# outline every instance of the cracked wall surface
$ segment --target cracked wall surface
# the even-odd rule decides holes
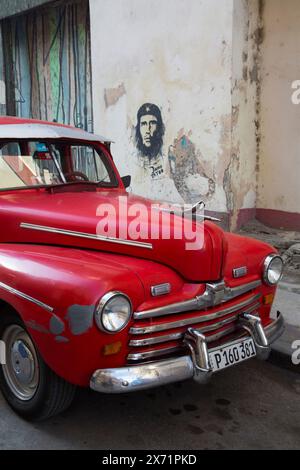
[[[95,130],[109,134],[115,142],[112,149],[116,163],[122,175],[132,174],[132,192],[153,198],[191,203],[204,199],[207,210],[220,214],[230,214],[233,226],[238,225],[240,209],[253,210],[256,200],[256,96],[259,70],[257,64],[258,0],[212,0],[201,2],[197,0],[173,0],[171,9],[169,3],[156,0],[131,0],[125,3],[121,0],[116,0],[113,4],[108,0],[90,0]],[[151,146],[155,141],[155,129],[151,131],[151,114],[144,116],[137,116],[139,109],[147,109],[147,102],[150,109],[159,108],[164,129],[163,144],[157,152],[151,152]],[[149,125],[149,133],[143,151],[136,141],[137,129]],[[156,120],[161,118],[157,114],[152,121],[152,125],[157,126]],[[111,24],[116,25],[111,35]]]
[[[205,200],[207,210],[218,215],[233,228],[254,214],[258,181],[260,140],[260,52],[264,37],[261,16],[261,0],[188,0],[172,0],[172,4],[155,0],[114,0],[90,0],[91,32],[91,50],[94,126],[96,132],[109,135],[115,142],[112,147],[114,158],[122,176],[128,174],[132,175],[132,192],[156,199],[192,203]],[[11,14],[47,2],[36,0],[6,2],[2,0],[2,15],[9,4]]]
[[[257,163],[259,131],[259,96],[260,82],[259,69],[260,61],[259,48],[262,35],[262,30],[260,22],[260,3],[256,0],[234,0],[233,32],[232,79],[231,158],[225,174],[225,179],[227,199],[227,208],[231,215],[231,228],[234,228],[255,215],[257,187],[257,174],[258,168]]]
[[[114,140],[112,151],[121,175],[132,174],[132,191],[155,199],[193,203],[201,199],[205,201],[207,210],[222,218],[224,224],[233,229],[256,215],[263,221],[296,229],[300,228],[300,186],[298,181],[300,172],[298,153],[300,100],[298,104],[292,104],[293,82],[300,79],[298,44],[300,17],[300,2],[295,0],[188,0],[161,1],[157,0],[89,0],[91,15],[91,50],[94,124],[96,133],[106,134]],[[21,13],[48,3],[57,7],[69,2],[41,0],[0,0],[0,18]],[[15,114],[15,104],[5,84],[4,68],[0,51],[0,113]],[[28,52],[33,45],[20,32],[21,44]],[[45,86],[59,97],[60,93],[55,80]],[[13,56],[13,43],[7,45],[6,52]],[[6,83],[13,74],[13,70],[7,70]],[[93,129],[93,117],[88,120],[89,128]],[[82,64],[85,57],[83,52],[78,63]],[[53,76],[57,75],[58,67],[53,67]],[[49,117],[62,121],[61,115]],[[22,21],[21,17],[9,21]],[[78,39],[83,37],[79,30]]]
[[[170,9],[170,3],[157,0],[104,1],[90,0],[95,131],[109,134],[115,142],[112,148],[115,161],[122,175],[132,174],[132,192],[159,199],[193,203],[204,198],[208,210],[223,213],[227,212],[226,188],[223,183],[225,172],[230,162],[231,146],[231,111],[232,36],[233,0],[188,1],[174,0]],[[144,151],[136,142],[137,128],[150,123],[151,112],[158,114],[154,118],[160,120],[159,113],[154,110],[138,118],[138,110],[147,110],[147,103],[150,111],[159,108],[164,129],[162,147],[150,155],[151,145],[155,143],[155,135],[150,135]],[[111,24],[115,27],[111,35]]]

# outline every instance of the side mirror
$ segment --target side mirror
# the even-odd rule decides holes
[[[121,178],[124,185],[126,189],[130,187],[131,183],[131,175],[126,175],[128,176],[125,176]]]

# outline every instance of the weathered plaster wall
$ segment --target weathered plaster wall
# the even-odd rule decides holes
[[[163,2],[156,0],[116,0],[112,3],[108,0],[90,0],[94,110],[95,130],[109,134],[115,141],[113,151],[117,165],[122,175],[131,174],[133,178],[132,188],[134,192],[159,199],[190,202],[205,199],[207,210],[232,215],[232,227],[237,224],[240,209],[254,210],[256,199],[256,103],[257,95],[256,40],[258,0],[175,0]],[[161,111],[165,132],[160,153],[156,158],[146,158],[136,141],[137,112],[144,103],[156,104]]]
[[[261,118],[261,138],[259,165],[258,213],[261,218],[279,226],[288,226],[296,228],[296,222],[300,228],[300,157],[300,104],[293,104],[291,98],[293,93],[292,84],[295,80],[300,80],[300,2],[296,0],[265,0],[263,16],[264,24],[264,40],[261,47],[262,59],[261,106],[260,112]]]
[[[260,17],[259,2],[255,0],[234,0],[232,54],[232,110],[231,133],[231,159],[225,173],[225,183],[227,198],[227,208],[232,214],[230,227],[234,228],[255,215],[257,184],[257,157],[259,137],[259,116],[258,112],[259,100],[259,67]]]
[[[231,97],[233,0],[175,0],[163,2],[159,0],[114,0],[90,0],[94,111],[95,130],[109,134],[115,141],[113,151],[117,165],[122,175],[133,174],[133,191],[147,196],[178,201],[194,202],[202,198],[206,200],[208,210],[226,213],[228,204],[224,186],[224,176],[231,160],[231,124],[232,102]],[[135,127],[137,123],[137,112],[144,103],[153,103],[160,108],[165,128],[161,153],[162,160],[152,159],[153,165],[143,164],[143,157],[137,148],[135,140]],[[155,182],[156,174],[162,171]]]
[[[0,19],[6,18],[6,17],[21,13],[33,8],[37,7],[50,2],[52,0],[0,0]]]

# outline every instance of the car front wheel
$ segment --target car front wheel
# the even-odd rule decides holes
[[[6,363],[0,367],[0,388],[5,398],[14,411],[27,420],[36,421],[44,420],[58,414],[69,407],[74,397],[75,391],[75,387],[56,375],[45,363],[42,359],[24,325],[18,317],[13,313],[6,314],[0,313],[0,339],[4,342],[6,351]]]

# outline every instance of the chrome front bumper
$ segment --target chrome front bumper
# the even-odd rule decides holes
[[[97,370],[93,375],[90,382],[91,389],[103,393],[123,393],[157,387],[171,383],[193,378],[199,383],[203,384],[208,382],[213,373],[210,365],[209,352],[205,336],[196,329],[190,328],[186,334],[184,340],[191,352],[190,355],[138,365],[121,368]],[[280,313],[277,319],[264,329],[259,318],[260,317],[245,313],[240,316],[239,323],[242,332],[246,332],[253,338],[256,348],[257,358],[267,360],[271,350],[271,345],[276,339],[280,337],[284,330],[284,321],[283,317]],[[227,344],[222,344],[223,348]],[[243,339],[247,338],[243,335]]]

